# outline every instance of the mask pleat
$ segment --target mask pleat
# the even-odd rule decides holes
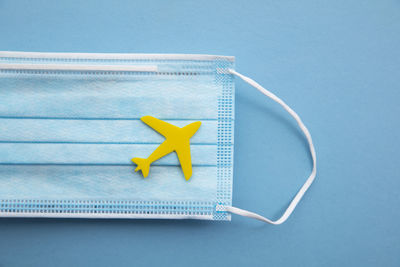
[[[76,164],[111,165],[109,164],[129,165],[134,166],[131,161],[132,156],[146,158],[160,145],[158,144],[82,144],[58,143],[0,143],[0,164]],[[216,155],[217,151],[216,145],[191,145],[192,164],[195,166],[209,165],[216,166]],[[172,165],[179,166],[179,162],[174,152],[153,163],[153,165]]]
[[[200,76],[192,77],[180,76],[172,80],[158,81],[157,76],[152,75],[156,81],[151,80],[147,77],[139,77],[133,76],[130,80],[116,81],[109,78],[105,79],[98,75],[77,77],[68,75],[50,75],[43,80],[43,76],[37,77],[29,77],[33,75],[20,74],[14,77],[2,78],[1,82],[0,98],[5,103],[13,103],[8,105],[0,105],[0,116],[5,118],[9,117],[36,118],[65,118],[88,119],[92,118],[107,119],[139,119],[144,114],[154,116],[161,119],[217,119],[217,90],[210,81],[210,77]]]
[[[1,142],[59,142],[78,143],[82,142],[93,143],[112,143],[153,144],[158,144],[166,139],[150,128],[145,125],[139,119],[135,120],[105,120],[87,119],[87,120],[73,119],[1,119],[2,131],[0,131],[0,138]],[[192,144],[217,144],[217,120],[208,120],[202,122],[202,126],[191,140]],[[166,122],[182,127],[195,121],[193,120],[166,120]]]
[[[0,165],[0,194],[3,199],[21,198],[26,199],[92,199],[99,200],[104,199],[108,200],[113,199],[143,201],[170,201],[177,200],[182,201],[187,200],[190,193],[190,200],[200,201],[214,198],[217,184],[215,178],[218,167],[193,167],[193,176],[189,182],[185,181],[179,168],[172,166],[154,166],[151,170],[151,178],[143,179],[140,173],[134,172],[132,166],[65,166],[61,165],[51,166],[46,165],[40,166],[32,166],[28,165],[22,166]],[[179,192],[187,192],[182,194]]]

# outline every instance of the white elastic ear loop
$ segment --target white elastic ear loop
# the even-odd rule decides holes
[[[299,202],[314,180],[316,175],[317,170],[316,163],[316,155],[314,146],[312,140],[311,136],[308,130],[301,120],[297,113],[290,108],[287,104],[278,97],[264,88],[259,84],[253,80],[235,71],[236,70],[228,69],[229,73],[235,75],[257,89],[262,93],[273,100],[279,104],[295,119],[306,138],[308,142],[311,155],[312,156],[313,166],[312,172],[304,184],[293,199],[284,213],[278,220],[274,221],[266,218],[258,214],[245,210],[234,207],[229,206],[225,207],[226,211],[243,216],[252,218],[268,223],[272,224],[277,225],[281,224],[286,221],[293,211]]]

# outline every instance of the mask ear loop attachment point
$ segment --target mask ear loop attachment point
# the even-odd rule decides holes
[[[281,217],[277,220],[271,220],[260,215],[256,213],[245,210],[231,206],[226,206],[225,209],[228,212],[239,215],[259,220],[269,224],[278,225],[283,223],[287,220],[294,210],[302,198],[313,182],[316,176],[317,170],[316,154],[315,150],[310,133],[296,112],[292,109],[282,100],[274,94],[263,87],[252,79],[241,74],[232,69],[228,69],[229,73],[238,77],[261,92],[263,94],[279,104],[293,117],[302,131],[305,136],[309,146],[310,153],[312,158],[313,166],[311,174],[292,200],[287,208]]]

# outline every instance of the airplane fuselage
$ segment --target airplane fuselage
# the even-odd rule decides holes
[[[167,155],[175,151],[174,147],[171,141],[167,140],[166,140],[158,146],[147,159],[150,163],[150,164]]]

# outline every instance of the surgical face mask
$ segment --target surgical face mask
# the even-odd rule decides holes
[[[316,157],[310,134],[296,113],[280,99],[252,80],[234,71],[234,58],[225,56],[193,55],[103,54],[81,54],[0,52],[0,216],[19,217],[151,218],[183,218],[217,220],[230,220],[233,213],[257,219],[274,224],[280,224],[288,218],[316,176]],[[233,207],[232,202],[234,130],[234,76],[242,79],[279,104],[294,117],[308,141],[314,165],[312,172],[280,219],[273,221],[254,213]]]

